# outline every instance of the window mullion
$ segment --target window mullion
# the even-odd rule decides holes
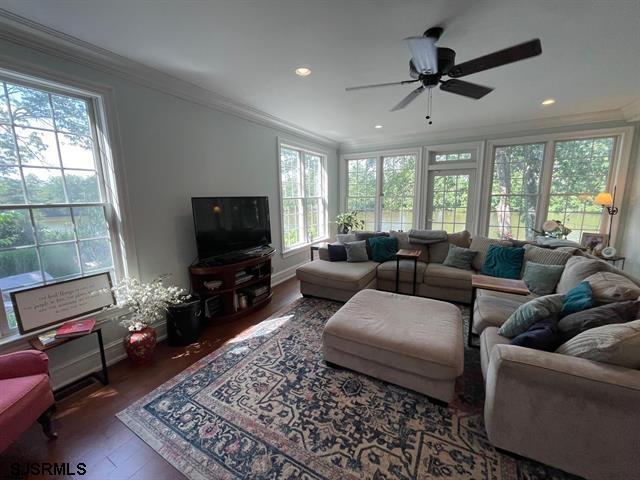
[[[305,167],[306,163],[305,158],[305,152],[302,150],[298,150],[299,158],[299,174],[301,199],[302,209],[302,223],[303,238],[302,244],[309,243],[309,238],[308,236],[306,208],[307,208],[306,202],[305,181]]]

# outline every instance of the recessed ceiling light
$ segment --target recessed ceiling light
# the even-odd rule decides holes
[[[555,99],[551,98],[550,98],[542,101],[542,105],[551,105],[555,103],[556,101]]]
[[[311,69],[307,67],[298,67],[300,68],[296,68],[295,71],[296,75],[303,77],[309,76],[311,73]]]
[[[374,127],[375,129],[379,129],[383,128],[383,125],[375,125]]]

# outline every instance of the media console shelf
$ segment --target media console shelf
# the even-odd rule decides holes
[[[213,266],[200,264],[190,265],[189,270],[193,295],[198,295],[203,301],[203,311],[207,319],[216,321],[225,322],[239,319],[268,304],[272,299],[271,278],[271,261],[272,253],[230,264]],[[241,296],[245,296],[246,306],[242,300]]]

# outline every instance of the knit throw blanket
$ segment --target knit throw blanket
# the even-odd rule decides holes
[[[446,231],[440,230],[421,230],[411,229],[408,234],[409,240],[410,243],[421,244],[429,244],[447,241],[448,235]]]

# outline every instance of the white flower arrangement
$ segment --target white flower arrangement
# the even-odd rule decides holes
[[[116,304],[106,309],[127,308],[130,312],[118,318],[126,317],[119,323],[131,332],[139,331],[162,319],[168,307],[181,303],[190,297],[184,289],[173,286],[165,286],[162,282],[166,276],[161,276],[149,283],[142,283],[133,278],[126,278],[119,282],[117,286],[110,288],[116,298]]]

